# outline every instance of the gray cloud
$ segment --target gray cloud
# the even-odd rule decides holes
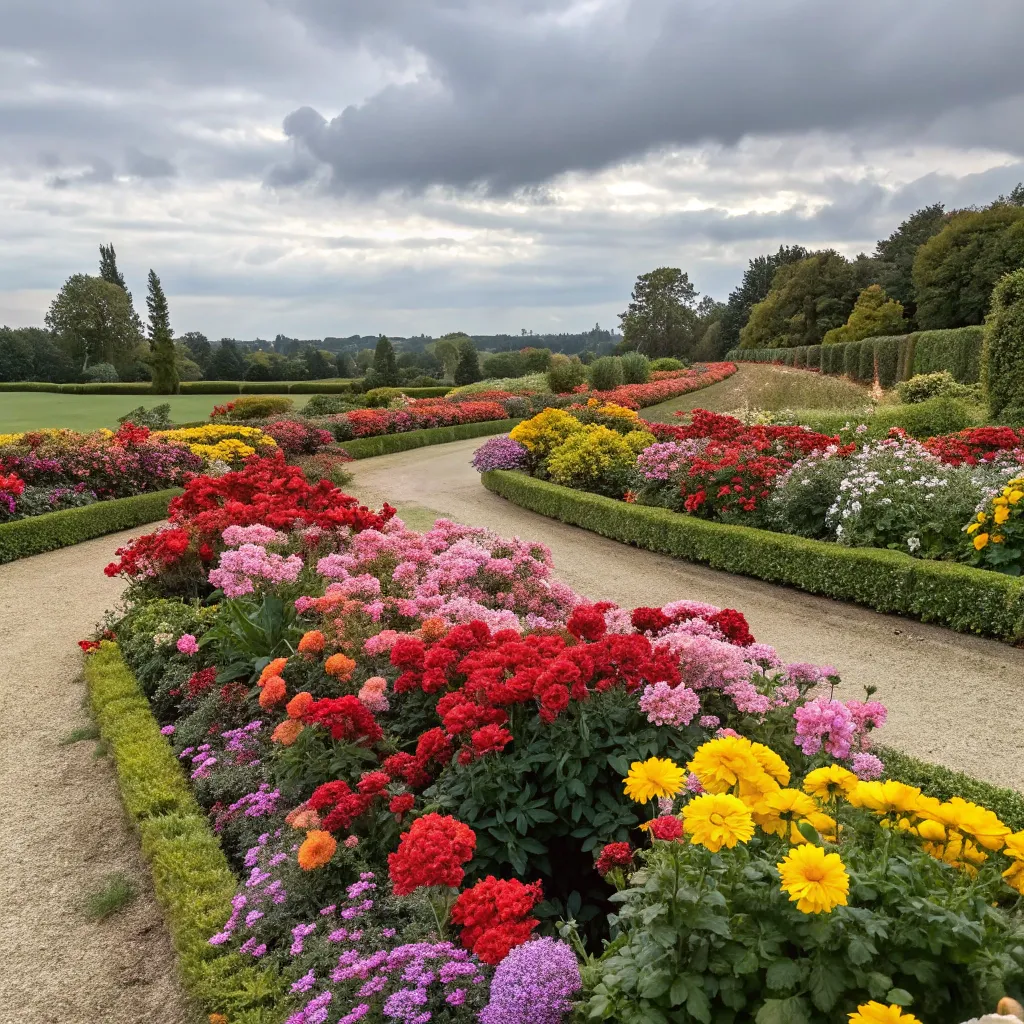
[[[817,130],[883,130],[906,141],[944,118],[943,134],[968,125],[990,145],[1007,143],[1006,126],[969,113],[1012,101],[1018,114],[1024,109],[1017,40],[1024,35],[1024,8],[1014,0],[907,0],[895,15],[891,0],[791,0],[770,4],[747,0],[719,0],[715,4],[654,0],[602,3],[592,17],[561,20],[536,15],[567,10],[570,4],[490,0],[430,0],[341,5],[310,1],[302,9],[329,33],[365,33],[368,46],[410,48],[422,57],[427,71],[408,83],[388,85],[362,103],[350,104],[329,122],[313,109],[299,108],[283,123],[301,162],[311,157],[330,168],[335,188],[365,191],[484,186],[499,192],[542,182],[569,170],[593,171],[666,147]],[[290,180],[301,177],[294,163]]]
[[[131,146],[126,153],[125,168],[129,175],[140,178],[153,179],[172,177],[176,175],[176,169],[170,161],[162,157],[148,154]]]

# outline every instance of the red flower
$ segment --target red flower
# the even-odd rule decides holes
[[[460,885],[465,875],[462,865],[471,859],[476,845],[475,833],[466,825],[449,816],[431,813],[415,820],[409,830],[401,834],[398,850],[388,856],[390,875],[394,893],[400,896],[409,894],[422,886],[444,886],[454,888]]]
[[[747,621],[742,613],[734,609],[724,609],[706,618],[708,622],[715,626],[733,645],[744,647],[749,646],[756,642],[749,629]]]
[[[582,605],[574,610],[567,623],[566,628],[570,633],[578,638],[595,641],[604,635],[607,629],[603,613],[592,605]]]
[[[415,802],[415,797],[411,794],[400,794],[393,797],[389,804],[389,808],[390,812],[398,816],[406,813],[412,810]]]
[[[513,739],[512,734],[507,730],[497,725],[492,724],[483,727],[472,733],[471,742],[474,753],[479,756],[492,752],[501,752]]]
[[[451,921],[462,926],[461,939],[463,946],[488,964],[497,965],[511,949],[527,941],[539,921],[528,915],[543,897],[540,881],[527,885],[517,880],[499,880],[492,876],[488,876],[460,894],[452,909]]]
[[[384,793],[391,780],[389,775],[383,771],[378,770],[362,774],[357,784],[358,792],[363,795],[372,797]]]
[[[372,713],[354,695],[346,695],[338,698],[328,698],[317,700],[310,704],[301,720],[308,725],[321,725],[329,729],[333,739],[357,742],[363,744],[377,742],[384,736]]]
[[[416,757],[406,752],[399,752],[388,757],[382,764],[383,770],[388,773],[391,778],[400,780],[414,788],[420,788],[427,785],[431,780],[429,773],[425,770],[423,763]]]
[[[83,652],[88,654],[100,648],[100,641],[92,640],[78,640],[78,645]]]
[[[648,830],[653,838],[665,841],[673,841],[679,839],[683,833],[683,825],[681,820],[673,815],[666,815],[654,819],[649,822]]]
[[[348,830],[354,820],[360,816],[369,806],[372,798],[363,794],[353,793],[346,782],[338,780],[321,785],[314,791],[308,803],[310,808],[319,813],[324,829],[329,832]]]
[[[596,862],[596,870],[603,877],[616,867],[627,867],[632,863],[633,851],[628,842],[614,842],[606,845],[602,850]]]
[[[673,623],[671,619],[658,608],[646,607],[639,607],[634,609],[631,615],[631,622],[634,628],[640,632],[659,633]]]

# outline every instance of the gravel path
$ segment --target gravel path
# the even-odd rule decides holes
[[[558,576],[592,599],[611,599],[625,606],[658,605],[674,599],[698,599],[744,611],[758,640],[774,645],[785,660],[836,665],[842,676],[844,697],[860,697],[863,685],[875,685],[891,712],[882,741],[920,758],[967,772],[979,778],[1024,791],[1024,762],[1012,753],[1017,743],[1007,735],[1024,699],[1024,651],[1006,645],[715,570],[633,548],[522,509],[485,490],[468,462],[480,441],[471,440],[351,463],[354,480],[349,489],[374,506],[390,499],[413,528],[422,528],[439,515],[545,543],[553,550]]]
[[[121,583],[101,574],[116,546],[132,534],[124,533],[0,566],[0,792],[0,851],[4,852],[0,886],[0,1013],[1,1024],[181,1024],[193,1020],[176,979],[173,952],[152,893],[150,877],[119,802],[117,783],[108,757],[94,757],[95,742],[84,741],[61,747],[58,742],[74,729],[88,725],[77,640],[87,635],[121,593]],[[80,909],[84,895],[116,871],[133,878],[140,895],[127,908],[97,924],[87,920]]]

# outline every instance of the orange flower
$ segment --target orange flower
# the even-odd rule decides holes
[[[333,836],[328,832],[320,830],[313,830],[308,832],[298,851],[298,863],[303,870],[310,871],[324,866],[332,859],[337,847],[337,843]]]
[[[338,653],[331,656],[327,659],[324,667],[326,672],[330,675],[340,680],[346,680],[350,677],[356,666],[355,661],[343,654]]]
[[[285,822],[291,827],[304,830],[316,829],[320,827],[320,821],[318,813],[309,806],[309,802],[305,801],[294,808],[286,815]]]
[[[287,658],[278,658],[271,661],[262,671],[257,684],[259,687],[263,687],[267,680],[273,676],[279,676],[283,670],[287,662]]]
[[[285,681],[279,676],[271,676],[264,682],[262,691],[259,698],[259,705],[264,708],[269,708],[285,699],[287,690]]]
[[[209,1024],[228,1024],[228,1019],[225,1015],[217,1013],[213,1013],[208,1016]]]
[[[436,641],[445,635],[448,628],[443,619],[436,617],[424,619],[420,631],[422,639],[428,642]]]
[[[301,719],[315,700],[309,692],[304,691],[299,693],[289,701],[286,707],[286,712],[291,719]]]
[[[325,644],[325,638],[323,633],[318,630],[307,631],[302,637],[297,649],[300,653],[307,654],[316,654],[323,651]]]
[[[291,746],[296,740],[303,730],[304,726],[300,721],[289,718],[277,725],[272,734],[272,741],[279,743],[283,746]]]

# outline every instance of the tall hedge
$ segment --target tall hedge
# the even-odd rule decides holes
[[[968,384],[980,381],[981,354],[985,329],[977,325],[954,329],[917,332],[915,336],[915,348],[910,376],[947,370],[961,383]]]
[[[994,416],[1001,416],[1009,410],[1024,415],[1024,268],[1004,276],[997,284],[992,295],[992,310],[984,330],[983,381],[990,409]]]

